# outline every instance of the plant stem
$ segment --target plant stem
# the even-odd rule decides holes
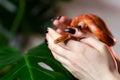
[[[25,0],[19,0],[19,9],[18,10],[15,18],[12,25],[11,30],[12,35],[14,35],[17,31],[19,27],[19,25],[21,21],[24,14],[25,8]]]

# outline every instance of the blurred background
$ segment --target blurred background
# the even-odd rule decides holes
[[[24,52],[31,48],[36,46],[43,42],[45,35],[44,36],[44,31],[47,26],[52,26],[50,19],[56,16],[58,15],[56,14],[60,11],[60,7],[58,5],[59,1],[60,2],[66,3],[72,0],[0,0],[0,46],[11,46],[15,47],[21,51]]]
[[[52,26],[50,19],[56,16],[63,15],[72,18],[80,14],[85,13],[90,13],[95,14],[102,18],[110,29],[117,41],[116,45],[114,47],[115,51],[119,56],[120,54],[120,49],[119,51],[120,45],[120,34],[119,36],[120,24],[120,1],[118,0],[76,0],[0,0],[0,45],[3,46],[13,46],[24,52],[25,52],[29,49],[38,45],[43,42],[45,37],[44,34],[44,29],[48,26]]]

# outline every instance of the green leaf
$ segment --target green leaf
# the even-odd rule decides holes
[[[0,49],[0,76],[5,74],[12,68],[14,64],[12,63],[14,63],[21,58],[20,52],[18,51],[14,48],[7,47],[3,46],[1,46]]]
[[[50,50],[48,48],[46,44],[44,43],[42,43],[42,44],[34,48],[33,48],[30,50],[28,52],[29,55],[33,55],[34,57],[34,55],[39,56],[43,56],[47,57],[45,56],[49,57],[53,58],[53,57]]]
[[[57,62],[51,54],[50,50],[49,50],[45,44],[43,44],[39,46],[30,50],[29,52],[28,50],[28,53],[22,55],[22,58],[20,58],[15,62],[17,62],[16,65],[12,66],[14,67],[10,69],[8,73],[3,76],[0,77],[0,80],[77,80],[61,65],[58,61]]]
[[[1,46],[0,49],[0,66],[5,65],[6,65],[16,62],[21,56],[19,51],[18,51],[14,48],[7,47],[3,46]]]
[[[27,1],[23,0],[19,0],[19,8],[14,21],[13,22],[11,29],[11,33],[14,34],[18,31],[19,25],[21,21],[24,14],[25,9],[24,11],[25,7],[25,2]]]
[[[71,80],[74,80],[75,78],[62,66],[59,62],[55,60],[51,53],[51,51],[50,51],[45,43],[41,44],[40,46],[36,46],[38,47],[32,49],[28,52],[30,56],[31,55],[42,56],[48,58],[48,60],[44,61],[44,62],[54,69],[56,71],[60,72],[65,75]],[[50,59],[54,60],[52,61],[54,62],[49,62]]]
[[[41,61],[45,59],[43,58],[38,57],[38,58],[34,56],[32,56],[24,55],[22,59],[21,59],[16,67],[11,70],[8,74],[4,76],[1,80],[12,80],[16,79],[23,80],[49,80],[47,79],[52,80],[62,80],[60,79],[64,78],[64,80],[67,80],[67,77],[66,77],[60,73],[58,72],[47,70],[43,68],[38,65],[38,61]]]
[[[6,34],[1,33],[1,27],[0,30],[0,45],[2,46],[3,45],[7,45],[8,43],[8,38],[4,35]]]

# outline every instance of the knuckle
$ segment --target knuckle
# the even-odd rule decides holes
[[[106,51],[107,49],[108,51],[108,46],[106,44],[102,44],[100,48],[99,47],[99,51],[103,52],[102,53]]]

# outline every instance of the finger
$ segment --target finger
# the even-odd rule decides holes
[[[104,51],[107,47],[107,45],[97,39],[93,37],[89,36],[90,37],[87,37],[83,39],[80,40],[81,42],[90,46],[96,49],[101,52],[102,51]]]
[[[63,30],[67,27],[66,26],[70,25],[71,21],[72,20],[64,16],[63,16],[60,18],[58,19],[60,20],[56,19],[54,20],[53,23],[56,27],[62,30]]]
[[[74,71],[72,71],[75,65],[72,65],[72,61],[69,60],[65,58],[60,56],[56,53],[52,51],[52,53],[55,59],[59,61],[64,67],[72,73],[75,74]]]
[[[85,47],[89,47],[89,46],[79,41],[71,40],[69,40],[66,44],[67,47],[69,47],[70,51],[77,53],[83,51],[84,51]]]
[[[59,28],[55,30],[57,31],[55,32],[59,32],[57,33],[61,34],[65,32]]]
[[[48,47],[53,51],[57,53],[62,56],[65,56],[66,57],[69,52],[69,48],[67,48],[63,42],[56,44],[54,44],[54,40],[58,37],[60,37],[60,34],[59,34],[52,29],[50,28],[48,28],[49,32],[49,33],[46,34],[46,38],[48,41]]]
[[[53,23],[57,28],[64,29],[67,25],[62,23],[58,20],[54,20]]]
[[[77,38],[78,41],[75,41],[75,40],[69,40],[66,45],[69,46],[70,48],[74,49],[79,47],[74,47],[74,46],[79,46],[80,47],[80,46],[82,47],[85,46],[86,44],[82,43],[81,41],[78,40],[84,39],[84,38],[87,38],[88,36],[91,36],[91,35],[88,35],[89,33],[84,33],[82,31],[78,31],[78,29],[77,28],[68,28],[68,30],[65,30],[69,33],[74,37]],[[70,32],[73,32],[73,31],[68,31],[73,29],[75,30],[75,33],[74,34]],[[74,46],[73,45],[74,45]]]
[[[62,65],[66,65],[66,66],[70,64],[70,60],[69,62],[68,59],[63,57],[59,55],[57,54],[59,53],[55,53],[53,50],[52,53],[55,59],[59,61]]]
[[[59,19],[60,23],[62,23],[68,25],[70,25],[71,21],[71,19],[67,17],[63,16]]]
[[[100,52],[101,52],[102,55],[106,55],[109,57],[107,57],[111,63],[109,64],[113,67],[116,67],[117,70],[117,64],[115,60],[114,55],[113,56],[111,49],[110,51],[110,47],[106,45],[106,44],[102,42],[97,39],[90,36],[91,37],[88,37],[84,39],[83,39],[80,41],[94,48]],[[107,54],[107,53],[108,53],[109,54]],[[114,63],[114,64],[113,65],[113,63]]]
[[[49,35],[52,39],[54,43],[54,40],[61,36],[61,35],[51,28],[48,27],[48,31],[47,35]]]
[[[84,35],[86,35],[82,32],[77,30],[77,28],[66,28],[64,31],[69,33],[73,36],[77,38],[79,38],[83,36]]]
[[[78,44],[81,45],[81,47],[86,45],[83,45],[83,43],[89,45],[90,47],[96,48],[97,50],[99,50],[99,51],[103,51],[105,48],[107,48],[107,45],[104,43],[100,41],[96,38],[97,37],[90,33],[90,32],[82,32],[82,31],[80,31],[78,29],[75,28],[76,31],[75,31],[75,34],[72,34],[72,36],[73,36],[79,39],[80,40],[80,43],[78,43],[74,41],[71,42],[72,44],[73,45],[76,44],[77,46]],[[76,43],[77,43],[77,44]],[[68,45],[69,45],[69,44]],[[71,44],[70,44],[71,45]],[[72,47],[72,46],[71,47]]]

